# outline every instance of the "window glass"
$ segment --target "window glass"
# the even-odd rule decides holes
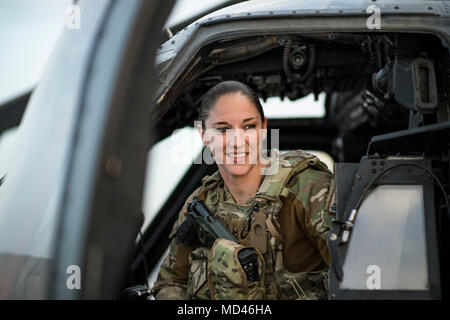
[[[148,162],[142,209],[145,216],[145,220],[143,226],[144,230],[162,206],[188,169],[193,164],[195,159],[201,151],[203,145],[199,134],[197,130],[191,127],[185,127],[185,128],[177,130],[170,136],[154,145],[148,154]]]
[[[286,98],[282,101],[279,97],[274,97],[268,98],[265,103],[261,98],[261,102],[266,117],[269,119],[292,118],[324,118],[326,114],[325,109],[325,100],[326,96],[325,93],[320,93],[316,102],[314,99],[314,95],[310,94],[298,100],[292,101]]]
[[[429,290],[426,242],[424,220],[424,202],[422,185],[383,185],[375,188],[364,201],[356,217],[355,224],[348,247],[347,255],[343,266],[344,278],[341,284],[341,289],[360,289],[365,290],[370,289],[393,290]]]
[[[177,0],[170,14],[166,23],[165,27],[172,26],[182,22],[192,17],[197,15],[201,12],[203,12],[210,9],[227,2],[226,0],[198,0],[194,1],[190,0]]]

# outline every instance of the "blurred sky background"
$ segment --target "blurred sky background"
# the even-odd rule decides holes
[[[66,28],[67,11],[72,2],[71,0],[0,0],[0,105],[32,89],[38,82],[60,34]],[[155,145],[149,154],[150,164],[147,174],[148,182],[145,187],[143,210],[146,215],[145,224],[149,222],[154,213],[160,208],[167,196],[177,183],[192,162],[197,153],[201,150],[201,141],[197,133],[191,128],[184,128],[164,141]],[[263,107],[268,118],[291,117],[299,116],[320,117],[324,116],[324,98],[322,94],[318,102],[314,102],[311,96],[301,99],[301,107],[299,102],[281,101],[277,98],[271,98]],[[226,1],[220,0],[178,0],[175,5],[167,21],[166,26],[174,25],[205,10],[212,8]],[[0,177],[6,174],[10,165],[10,156],[14,151],[14,139],[16,135],[17,129],[12,129],[0,136]],[[181,160],[176,166],[167,162],[168,157]],[[81,29],[84,15],[81,11]],[[332,167],[332,162],[327,158],[328,165]]]
[[[0,0],[0,39],[1,43],[0,50],[0,104],[32,88],[38,81],[60,33],[65,27],[68,7],[72,4],[72,0]],[[168,26],[178,23],[196,14],[201,11],[206,10],[224,2],[223,0],[177,0],[166,24]]]

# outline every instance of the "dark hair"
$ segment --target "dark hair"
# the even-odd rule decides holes
[[[238,81],[229,80],[221,82],[210,89],[206,93],[203,98],[200,108],[199,113],[199,117],[202,122],[203,130],[205,127],[205,121],[208,117],[211,109],[215,106],[215,104],[220,97],[226,94],[235,93],[240,93],[247,97],[250,101],[257,109],[261,117],[261,120],[264,121],[264,112],[262,106],[258,97],[254,90],[245,84]]]

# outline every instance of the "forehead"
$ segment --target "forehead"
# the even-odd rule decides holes
[[[210,111],[207,122],[223,121],[232,122],[239,122],[245,119],[252,117],[259,117],[259,113],[257,108],[250,100],[250,99],[241,93],[229,93],[219,97],[214,106]]]

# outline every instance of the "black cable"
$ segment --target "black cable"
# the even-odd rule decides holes
[[[450,208],[448,198],[448,196],[443,185],[437,176],[429,169],[423,166],[417,164],[407,163],[401,163],[392,166],[382,171],[381,171],[374,177],[372,179],[363,191],[363,192],[355,208],[358,211],[362,203],[365,199],[367,197],[368,193],[370,190],[375,181],[382,175],[391,170],[394,168],[404,166],[410,166],[418,168],[423,170],[433,177],[433,178],[436,182],[440,188],[444,196],[447,208],[447,210],[450,220]]]
[[[243,225],[240,233],[241,237],[241,239],[245,239],[249,233],[249,232],[251,229],[252,215],[253,211],[259,211],[259,206],[257,202],[255,205],[251,207],[248,214],[244,224]],[[247,227],[247,230],[244,229]],[[245,234],[244,232],[245,230]]]
[[[145,280],[145,281],[147,288],[149,288],[148,277],[148,267],[146,259],[144,247],[143,242],[143,235],[141,230],[139,230],[140,239],[141,253],[143,257],[144,264]]]

